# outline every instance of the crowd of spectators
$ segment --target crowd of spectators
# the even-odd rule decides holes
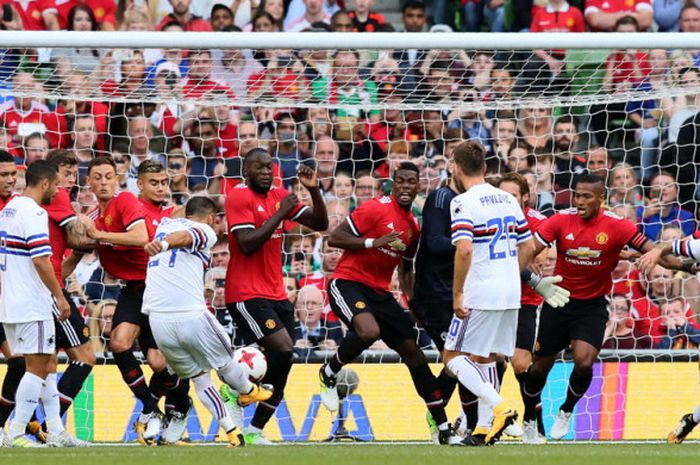
[[[317,169],[330,218],[330,231],[366,200],[389,192],[393,170],[406,159],[420,167],[421,187],[413,211],[420,220],[424,199],[448,179],[452,148],[462,140],[479,140],[489,149],[488,176],[491,181],[509,170],[524,174],[531,188],[530,206],[548,215],[570,206],[577,175],[587,172],[601,176],[609,186],[607,207],[634,222],[651,240],[666,241],[690,236],[696,231],[700,148],[700,96],[691,93],[644,100],[570,107],[515,104],[521,96],[575,96],[578,70],[567,51],[555,49],[516,53],[476,50],[279,50],[93,49],[87,42],[84,49],[0,49],[0,148],[11,151],[20,166],[44,157],[53,149],[72,149],[79,162],[79,178],[71,194],[77,211],[85,214],[96,202],[83,180],[87,163],[96,156],[112,156],[118,167],[120,188],[138,194],[136,170],[144,160],[159,159],[170,176],[171,203],[182,204],[193,195],[210,195],[220,202],[242,179],[242,158],[252,148],[265,147],[275,159],[275,184],[296,193],[303,203],[311,198],[294,176],[300,163]],[[435,0],[430,8],[419,0],[406,0],[401,7],[401,28],[395,28],[373,9],[373,0],[235,0],[230,4],[185,0],[3,0],[2,29],[15,30],[217,31],[223,34],[294,31],[323,32],[391,32],[510,31],[519,32],[648,31],[700,32],[700,7],[690,2],[631,0],[542,1],[524,0]],[[658,269],[649,276],[639,275],[630,253],[616,268],[605,347],[614,349],[687,348],[700,346],[700,285],[696,277]],[[294,335],[298,356],[336,347],[345,329],[329,309],[325,286],[342,252],[327,244],[326,237],[289,222],[285,223],[285,285],[299,322]],[[700,50],[613,50],[597,65],[602,78],[597,92],[608,94],[699,85]],[[88,254],[67,281],[67,287],[90,320],[96,346],[101,349],[111,330],[110,323],[121,283],[105,274],[96,258]],[[225,308],[223,293],[228,254],[222,213],[211,268],[206,275],[206,301],[236,339],[236,330]],[[409,312],[409,305],[395,281],[391,287],[397,300]],[[416,334],[422,348],[432,344],[420,329]],[[504,103],[496,109],[479,109],[481,103]]]

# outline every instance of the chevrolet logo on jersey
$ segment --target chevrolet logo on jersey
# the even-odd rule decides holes
[[[593,250],[588,247],[579,247],[575,249],[568,249],[565,255],[575,257],[581,259],[586,259],[599,258],[602,252],[598,250]]]

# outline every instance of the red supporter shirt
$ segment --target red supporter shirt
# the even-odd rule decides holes
[[[0,120],[11,135],[16,136],[20,124],[44,124],[46,131],[46,135],[52,148],[60,147],[69,140],[66,121],[64,117],[56,112],[51,112],[47,106],[37,102],[32,102],[31,107],[28,111],[22,111],[14,106],[14,101],[9,101],[0,105]]]
[[[586,28],[583,15],[579,9],[564,2],[560,10],[554,10],[549,3],[546,7],[537,9],[533,16],[530,29],[531,32],[585,32]]]
[[[40,0],[19,1],[17,0],[2,0],[0,4],[11,4],[21,19],[23,30],[28,31],[37,31],[46,29],[44,23],[40,7]]]
[[[521,305],[527,305],[538,306],[543,302],[543,298],[528,285],[526,283],[522,283],[521,298]],[[545,220],[548,218],[538,211],[532,208],[526,207],[524,212],[530,231],[534,234]]]
[[[584,15],[588,15],[589,13],[600,12],[612,13],[621,12],[637,12],[645,10],[653,11],[650,1],[646,0],[586,0],[584,10]],[[591,32],[601,32],[597,29],[591,28]]]
[[[377,26],[385,24],[385,17],[381,13],[373,12],[369,12],[367,21],[362,22],[358,19],[355,11],[349,11],[348,14],[352,20],[353,26],[353,32],[376,32]]]
[[[250,75],[247,81],[247,90],[249,94],[253,94],[259,91],[265,82],[266,74],[270,73],[271,86],[274,94],[277,98],[295,99],[298,95],[300,91],[299,83],[295,74],[287,68],[286,73],[281,74],[276,71],[271,71],[267,69]]]
[[[101,264],[105,271],[116,278],[128,281],[134,281],[145,280],[148,256],[142,247],[119,246],[106,243],[99,243],[96,248]],[[143,205],[132,193],[124,191],[118,194],[108,203],[103,212],[100,212],[99,207],[90,212],[89,216],[95,221],[96,228],[101,231],[120,233],[126,232],[135,225],[145,221]]]
[[[420,230],[417,220],[410,211],[404,210],[392,196],[385,196],[367,201],[353,211],[347,220],[354,234],[359,237],[372,238],[378,238],[396,230],[400,234],[399,238],[391,244],[378,248],[355,250],[345,250],[338,263],[332,277],[334,279],[342,279],[358,282],[370,287],[382,293],[388,292],[394,270],[403,258],[411,259],[415,254],[417,247]]]
[[[195,81],[191,79],[188,79],[183,86],[183,96],[189,98],[200,99],[212,91],[224,92],[229,100],[235,100],[235,94],[230,87],[216,81],[208,80]]]
[[[213,30],[209,22],[193,14],[190,21],[186,23],[182,23],[177,20],[173,14],[170,14],[165,16],[157,26],[156,29],[157,31],[161,31],[165,26],[171,23],[177,23],[181,25],[186,32],[212,32]]]
[[[227,195],[225,208],[229,231],[228,240],[230,255],[230,262],[227,270],[225,296],[227,303],[246,301],[255,298],[280,301],[287,299],[282,277],[282,256],[283,236],[282,221],[268,241],[250,255],[243,254],[234,236],[234,231],[242,229],[258,229],[279,210],[281,200],[290,194],[287,190],[273,187],[267,194],[257,193],[244,184],[239,184]],[[299,202],[287,219],[296,220],[308,207]]]
[[[116,20],[117,4],[112,0],[89,0],[82,2],[75,0],[38,0],[42,12],[52,12],[58,14],[59,27],[64,30],[68,28],[68,14],[73,7],[82,3],[86,3],[94,13],[97,23],[99,24],[106,22],[110,24],[116,28]]]
[[[608,294],[612,286],[611,274],[617,265],[620,251],[627,245],[639,250],[648,239],[638,231],[633,223],[609,211],[601,210],[595,218],[585,221],[578,216],[576,209],[568,209],[557,213],[541,224],[535,236],[543,245],[550,246],[556,241],[557,257],[554,274],[563,276],[561,286],[571,292],[571,298],[580,300],[598,298]]]
[[[59,284],[63,287],[64,283],[62,276],[61,269],[62,262],[67,248],[67,234],[64,228],[68,223],[77,219],[75,212],[72,207],[68,193],[64,188],[59,188],[49,205],[42,207],[47,211],[49,219],[49,239],[52,249],[51,262]]]

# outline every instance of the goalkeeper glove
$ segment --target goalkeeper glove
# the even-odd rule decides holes
[[[528,285],[536,292],[543,297],[548,304],[554,308],[562,307],[569,302],[570,292],[556,284],[564,279],[560,276],[541,277],[533,272],[527,281]]]

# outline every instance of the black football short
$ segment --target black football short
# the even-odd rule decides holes
[[[520,309],[518,315],[518,322],[515,347],[532,353],[535,345],[537,332],[537,320],[538,306],[532,305],[523,305]]]
[[[590,344],[599,350],[602,346],[606,324],[608,320],[607,303],[606,298],[601,298],[584,300],[572,299],[564,307],[556,309],[544,303],[541,311],[537,339],[535,347],[535,354],[543,356],[555,355],[570,346],[572,340],[581,340]]]
[[[145,281],[127,281],[125,286],[121,290],[115,310],[112,322],[112,327],[115,328],[122,323],[129,323],[137,325],[141,328],[140,334],[138,340],[141,350],[145,355],[148,349],[158,349],[151,331],[149,320],[147,315],[141,313],[143,302],[143,296],[145,289]]]
[[[7,340],[6,335],[4,329],[4,327],[2,323],[0,323],[0,345],[1,345]]]
[[[238,330],[238,334],[243,340],[246,345],[257,342],[265,337],[282,329],[286,330],[291,337],[294,331],[294,307],[287,299],[279,301],[258,298],[240,302],[228,303],[227,307]]]
[[[422,327],[434,343],[439,352],[443,350],[445,341],[454,313],[451,302],[419,302],[411,301],[411,308],[413,313]]]
[[[59,321],[57,309],[54,308],[54,320],[56,328],[56,345],[57,349],[67,349],[77,347],[89,341],[89,330],[82,315],[78,309],[69,293],[64,288],[63,293],[70,306],[70,317],[63,321]]]
[[[401,307],[390,292],[381,293],[363,284],[354,281],[339,279],[332,279],[328,286],[328,293],[331,307],[333,311],[348,327],[352,328],[352,320],[355,315],[367,312],[374,316],[379,326],[381,339],[390,347],[394,347],[408,339],[415,341],[417,337],[414,322],[409,313]]]

